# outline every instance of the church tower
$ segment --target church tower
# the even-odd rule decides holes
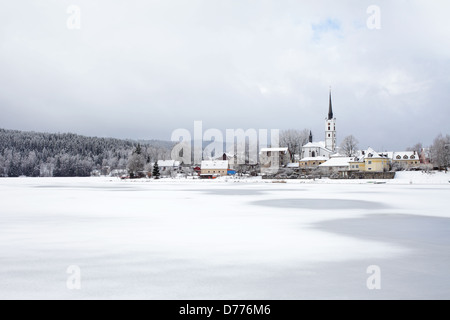
[[[336,150],[336,117],[335,119],[333,115],[332,104],[331,91],[330,89],[329,100],[329,108],[328,117],[326,118],[325,127],[325,147],[334,153]]]

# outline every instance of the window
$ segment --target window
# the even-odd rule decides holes
[[[313,162],[313,166],[314,165],[317,163]]]
[[[371,171],[373,169],[369,167],[368,170]]]
[[[331,130],[330,126],[328,126],[328,130]]]
[[[356,168],[359,168],[359,165],[356,165]]]
[[[369,166],[371,163],[372,165],[372,161],[368,161]]]
[[[352,165],[352,168],[355,168],[355,165]]]
[[[331,137],[331,134],[328,134],[328,137]]]
[[[398,160],[402,159],[401,158],[401,156],[399,155],[395,158]]]
[[[408,159],[408,156],[406,155],[402,158],[406,160]]]
[[[415,156],[413,155],[411,155],[410,159],[415,159]]]

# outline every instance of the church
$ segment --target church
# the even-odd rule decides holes
[[[330,90],[329,99],[329,109],[327,118],[325,120],[325,141],[313,142],[313,136],[310,130],[309,142],[303,146],[301,155],[300,166],[302,168],[307,168],[316,167],[330,159],[331,155],[335,154],[337,150],[336,143],[336,119],[333,114],[332,101],[331,91]]]

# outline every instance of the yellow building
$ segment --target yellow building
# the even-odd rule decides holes
[[[420,165],[420,155],[415,151],[404,151],[402,152],[388,152],[381,155],[386,155],[387,157],[391,159],[392,166],[393,165],[400,165],[401,167],[408,168],[415,167]]]
[[[389,171],[389,164],[390,162],[388,158],[385,158],[380,156],[377,156],[373,157],[366,157],[365,160],[365,171],[376,172],[385,172]]]
[[[329,160],[329,158],[323,157],[307,157],[309,158],[304,158],[299,161],[299,167],[302,169],[311,169],[316,168],[320,165],[324,163]]]
[[[228,170],[229,162],[226,160],[214,160],[212,161],[202,161],[201,166],[201,176],[225,176],[228,174]]]
[[[350,161],[349,164],[349,170],[352,171],[365,171],[365,162],[363,158],[362,160],[360,159],[355,157],[354,160]]]
[[[376,152],[371,148],[367,149],[369,150],[361,151],[359,155],[349,162],[349,167],[350,171],[354,171],[377,172],[385,172],[390,170],[390,159],[385,155],[381,155]]]

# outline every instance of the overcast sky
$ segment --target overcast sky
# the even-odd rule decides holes
[[[419,141],[429,144],[438,133],[450,133],[450,1],[392,0],[388,1],[284,0],[130,0],[124,1],[62,0],[2,1],[0,13],[0,128],[54,132],[72,132],[87,135],[124,138],[161,139],[169,140],[173,130],[179,128],[192,129],[194,120],[202,120],[204,128],[312,129],[316,140],[324,140],[324,120],[328,110],[328,89],[332,86],[334,110],[338,126],[338,144],[347,134],[354,134],[360,142],[360,147],[371,146],[380,150],[403,149]],[[381,10],[381,29],[370,30],[367,25],[369,5],[378,5]],[[81,28],[72,30],[67,27],[68,7],[73,4],[80,8]]]

